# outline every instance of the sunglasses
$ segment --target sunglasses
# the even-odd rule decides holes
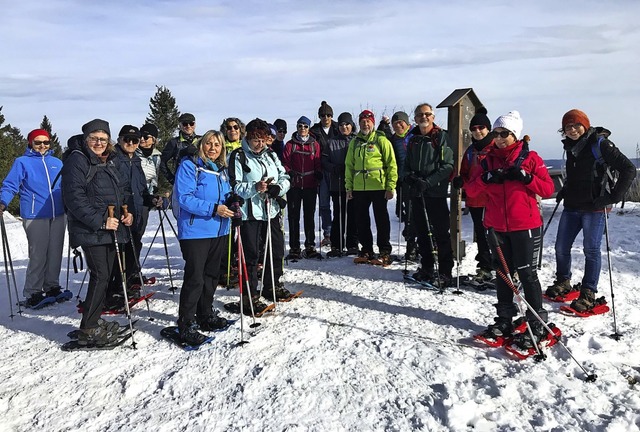
[[[139,138],[135,137],[123,137],[123,142],[127,144],[139,144]]]
[[[235,125],[227,125],[227,130],[238,130],[240,129],[238,125],[237,124]]]
[[[146,141],[147,140],[151,138],[153,136],[151,135],[144,135],[146,136],[142,136],[141,139],[142,140]]]
[[[190,121],[192,122],[182,122],[182,126],[184,127],[193,126],[195,125],[195,121]]]
[[[340,125],[338,126],[343,127],[345,127],[351,124],[347,122],[343,122],[338,124]]]
[[[468,129],[473,132],[474,131],[478,131],[482,130],[486,128],[486,126],[482,125],[475,125],[477,126],[472,126]]]
[[[320,115],[320,117],[325,118],[332,118],[332,114],[324,114]]]
[[[304,124],[298,124],[297,127],[298,128],[308,129],[309,127],[308,125]]]
[[[282,133],[286,134],[287,132],[287,130],[285,129],[278,129],[277,131],[278,133]]]
[[[505,139],[509,137],[512,133],[510,131],[506,130],[504,131],[498,132],[496,131],[492,131],[492,133],[495,138],[499,137]]]
[[[565,131],[568,131],[573,129],[578,130],[579,127],[582,127],[582,124],[578,123],[574,123],[576,124],[567,124],[564,128]]]
[[[49,146],[51,145],[51,141],[49,140],[45,140],[47,141],[33,141],[32,145],[35,146],[41,146],[39,145]]]
[[[425,117],[429,117],[433,115],[433,113],[431,112],[421,112],[416,114],[416,117],[420,117],[424,116]]]

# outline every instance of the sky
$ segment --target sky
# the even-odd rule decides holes
[[[76,0],[14,1],[0,16],[0,105],[7,121],[27,135],[47,114],[63,144],[88,121],[97,117],[109,121],[113,135],[125,124],[142,125],[149,111],[149,101],[159,85],[169,87],[181,111],[195,114],[198,132],[219,128],[223,118],[234,116],[246,122],[258,116],[271,122],[282,117],[292,126],[302,114],[317,121],[317,110],[324,99],[333,107],[335,117],[344,110],[356,115],[365,108],[375,111],[376,119],[402,109],[410,113],[419,102],[437,105],[457,88],[473,88],[493,119],[512,110],[519,110],[524,121],[524,132],[532,137],[531,147],[545,158],[562,158],[559,130],[563,113],[575,107],[587,112],[593,125],[603,125],[612,131],[611,140],[633,159],[640,139],[633,129],[635,100],[640,94],[637,78],[640,67],[640,33],[636,21],[640,13],[640,2],[629,0],[610,2],[582,0],[520,2],[506,1],[343,1],[339,3],[326,1],[119,1],[95,3]],[[446,127],[447,109],[437,109],[435,122]]]

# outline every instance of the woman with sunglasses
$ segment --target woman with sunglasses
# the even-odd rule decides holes
[[[472,199],[486,194],[484,226],[495,232],[511,276],[517,272],[526,300],[543,320],[547,321],[547,314],[542,305],[542,292],[537,273],[537,261],[541,246],[542,218],[536,197],[549,198],[554,190],[554,185],[543,160],[535,151],[528,150],[528,144],[522,138],[523,122],[518,111],[513,111],[497,118],[493,126],[494,143],[488,146],[488,152],[481,164],[483,169],[473,173],[473,178],[466,184],[466,192]],[[494,341],[511,336],[514,329],[512,321],[519,311],[513,301],[514,293],[504,280],[498,277],[496,281],[497,299],[497,316],[481,337]],[[523,350],[531,348],[547,335],[545,328],[528,309],[525,316],[537,341],[532,340],[528,331],[514,335],[514,345]]]
[[[23,293],[26,307],[38,308],[51,303],[70,299],[72,294],[68,291],[62,292],[59,281],[66,221],[63,206],[60,182],[55,180],[62,168],[62,161],[54,156],[50,149],[51,141],[49,133],[42,129],[35,129],[28,134],[28,145],[23,156],[17,158],[3,182],[0,198],[0,217],[3,217],[3,213],[17,192],[20,196],[20,214],[27,237],[29,250],[29,257]]]
[[[228,118],[224,119],[220,127],[220,133],[221,131],[225,138],[226,155],[230,155],[233,150],[241,147],[242,141],[246,134],[246,126],[239,118],[230,117]]]
[[[564,114],[560,131],[564,138],[562,142],[567,155],[565,185],[555,198],[558,203],[564,199],[564,207],[559,223],[555,246],[556,262],[556,279],[546,292],[547,296],[553,298],[566,296],[570,292],[579,288],[580,292],[579,297],[571,303],[571,307],[579,312],[589,312],[597,305],[596,296],[601,266],[601,242],[605,227],[605,210],[609,210],[611,205],[622,200],[636,175],[636,169],[632,162],[609,140],[610,131],[602,127],[592,127],[588,116],[580,110],[573,109]],[[583,251],[585,258],[584,274],[581,283],[574,288],[571,284],[571,252],[574,241],[581,230],[583,234]],[[604,164],[620,174],[614,187],[609,191],[607,180],[603,185],[603,179],[606,175]],[[602,163],[597,163],[596,156],[599,150]]]
[[[474,175],[478,170],[482,170],[481,162],[486,156],[487,151],[493,143],[493,136],[490,132],[491,128],[491,123],[487,115],[486,107],[479,107],[470,122],[471,144],[463,155],[459,175],[453,179],[452,186],[457,189],[461,189]],[[493,280],[490,249],[483,223],[484,214],[486,203],[486,192],[475,197],[466,196],[466,206],[471,214],[474,230],[474,237],[477,244],[478,252],[475,258],[477,262],[477,268],[476,275],[472,277],[475,283],[482,284]]]

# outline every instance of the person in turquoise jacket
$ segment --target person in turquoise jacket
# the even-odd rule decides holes
[[[354,259],[354,263],[368,263],[387,266],[391,263],[390,224],[387,202],[394,197],[394,193],[398,177],[396,160],[392,145],[383,132],[374,130],[375,123],[374,114],[368,110],[364,110],[359,116],[360,133],[350,142],[345,162],[345,187],[347,191],[347,200],[354,199],[358,224],[358,239],[362,246],[359,256]],[[375,257],[373,251],[373,241],[369,211],[372,205],[377,231],[377,243],[379,250],[379,258]]]
[[[241,148],[234,150],[229,159],[229,169],[233,190],[243,201],[241,209],[242,218],[241,237],[244,255],[247,265],[247,271],[254,312],[258,313],[267,306],[259,300],[258,276],[257,270],[261,239],[261,233],[265,231],[267,223],[271,225],[271,247],[273,258],[267,257],[264,273],[264,288],[261,295],[270,300],[275,301],[289,298],[291,294],[280,280],[283,273],[282,265],[284,253],[284,234],[281,228],[281,205],[286,204],[283,199],[290,187],[290,179],[277,156],[265,143],[270,131],[268,123],[258,117],[246,125],[246,136],[242,141]],[[244,313],[250,314],[248,297],[245,297]],[[226,305],[228,310],[239,311],[239,304]],[[271,284],[271,262],[273,262],[273,278],[275,286]],[[275,298],[272,297],[275,289]]]
[[[175,178],[173,198],[175,211],[177,215],[178,238],[185,263],[184,272],[184,279],[180,295],[178,326],[181,340],[190,345],[200,345],[208,338],[196,330],[212,331],[226,327],[228,323],[226,319],[219,316],[217,311],[213,309],[213,300],[219,277],[224,245],[230,229],[230,219],[234,214],[225,203],[230,193],[230,185],[226,168],[226,153],[224,136],[218,131],[210,130],[196,143],[195,154],[184,156],[179,165]]]
[[[72,294],[68,291],[63,292],[59,283],[59,278],[63,249],[66,221],[60,185],[60,181],[56,181],[63,164],[61,160],[55,157],[50,149],[51,141],[49,133],[43,129],[35,129],[28,134],[28,146],[23,156],[17,158],[3,182],[0,198],[0,216],[16,194],[20,195],[20,213],[28,241],[29,257],[23,293],[28,307],[40,307],[47,304],[70,299]]]

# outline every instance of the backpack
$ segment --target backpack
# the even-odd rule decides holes
[[[603,159],[601,151],[601,144],[605,137],[600,135],[596,141],[591,145],[591,150],[595,160],[593,166],[593,174],[594,178],[602,177],[601,187],[599,196],[603,196],[605,193],[610,194],[614,188],[619,178],[619,172],[611,169],[609,165]]]

